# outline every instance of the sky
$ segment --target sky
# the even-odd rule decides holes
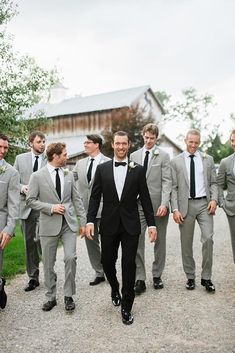
[[[180,99],[182,90],[192,86],[201,94],[212,94],[217,104],[212,113],[212,119],[225,122],[221,127],[226,135],[231,127],[230,113],[235,112],[235,27],[234,22],[235,0],[45,0],[18,0],[19,14],[8,25],[8,31],[14,35],[14,46],[20,53],[32,55],[39,65],[48,69],[57,67],[63,83],[68,89],[68,97],[75,94],[88,95],[145,85],[150,85],[153,91],[165,90],[175,100]]]

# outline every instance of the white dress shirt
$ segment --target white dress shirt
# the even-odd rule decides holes
[[[47,167],[49,172],[54,186],[56,187],[56,170],[55,172],[56,167],[52,166],[51,164],[47,163]],[[59,170],[59,174],[61,185],[61,199],[63,198],[64,186],[64,172],[62,168],[58,168]]]
[[[87,174],[91,161],[91,159],[94,159],[92,167],[91,177],[91,181],[93,179],[96,171],[97,166],[101,163],[100,162],[102,155],[100,152],[99,154],[94,157],[90,156],[88,159],[87,167],[86,171],[86,175]]]
[[[195,173],[195,183],[196,193],[195,197],[202,197],[206,196],[206,192],[204,178],[204,172],[202,160],[200,153],[197,150],[194,155]],[[190,156],[190,153],[187,151],[185,151],[184,154],[187,172],[189,183],[190,186],[190,164],[191,160],[189,156]],[[189,194],[188,197],[190,198]]]
[[[125,159],[120,162],[126,162],[126,164],[125,166],[121,166],[115,167],[115,161],[118,162],[114,157],[113,162],[113,166],[114,178],[115,184],[119,199],[120,201],[122,193],[126,177],[128,166],[128,158]]]

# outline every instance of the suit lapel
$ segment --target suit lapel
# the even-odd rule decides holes
[[[187,171],[186,166],[184,153],[181,153],[180,157],[180,161],[182,168],[185,179],[188,186],[189,188],[189,180]]]
[[[59,197],[57,193],[54,185],[52,181],[51,176],[49,172],[47,167],[43,167],[45,168],[43,173],[45,177],[47,183],[50,188],[54,194],[58,199],[60,201]]]

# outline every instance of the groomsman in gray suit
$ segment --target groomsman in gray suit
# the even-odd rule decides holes
[[[80,228],[81,234],[85,232],[86,216],[84,207],[75,184],[73,173],[67,169],[63,169],[67,161],[66,144],[58,142],[49,145],[46,152],[48,161],[47,165],[31,175],[26,201],[28,206],[40,213],[39,222],[39,234],[41,243],[45,285],[47,290],[46,294],[47,302],[43,304],[42,311],[49,311],[57,304],[56,297],[56,287],[57,279],[54,270],[57,249],[59,241],[62,240],[64,251],[65,276],[64,289],[64,293],[65,311],[71,311],[75,309],[75,304],[72,297],[75,293],[76,255],[76,245],[78,226],[77,216],[80,216]]]
[[[197,221],[201,230],[202,258],[201,285],[205,287],[208,292],[214,292],[215,288],[211,280],[212,272],[213,244],[213,216],[216,210],[218,198],[218,193],[216,181],[216,173],[213,158],[207,154],[199,152],[198,148],[200,144],[200,131],[193,129],[188,131],[185,139],[186,151],[171,160],[172,180],[171,206],[172,208],[174,221],[179,225],[181,240],[181,245],[183,266],[187,279],[186,288],[192,291],[195,287],[195,262],[193,256],[193,242],[195,221]]]
[[[3,263],[3,251],[11,239],[13,235],[16,223],[16,221],[19,217],[19,192],[20,188],[19,179],[19,174],[11,165],[7,163],[4,159],[8,151],[9,144],[9,140],[7,136],[0,134],[0,196],[1,194],[0,201],[0,272],[1,274]],[[5,282],[4,278],[0,277],[0,308],[5,308],[7,301],[7,296],[4,289]]]
[[[88,157],[78,161],[75,166],[73,170],[75,179],[78,183],[78,191],[82,198],[85,210],[88,211],[88,207],[91,191],[93,185],[96,169],[98,165],[105,162],[111,158],[106,157],[101,153],[102,143],[102,138],[98,135],[92,134],[86,136],[86,140],[84,143],[85,152],[88,154]],[[101,263],[101,254],[99,232],[99,227],[102,208],[103,202],[101,202],[94,225],[94,236],[92,241],[86,237],[85,238],[88,254],[90,261],[91,265],[95,272],[95,279],[89,283],[93,286],[105,281],[103,267]]]
[[[234,264],[235,262],[235,153],[221,160],[218,172],[217,181],[219,193],[219,206],[223,208],[227,216],[228,221],[230,230],[231,239]],[[231,145],[234,151],[235,152],[235,130],[233,130],[230,136]],[[226,196],[224,195],[224,191],[225,187],[227,190]]]
[[[154,260],[152,266],[153,285],[155,289],[162,289],[164,285],[161,277],[164,269],[166,256],[166,233],[169,215],[169,204],[171,188],[171,175],[169,154],[158,148],[156,144],[159,133],[158,126],[155,124],[150,123],[145,125],[142,133],[144,141],[144,146],[130,155],[131,160],[139,164],[144,166],[146,174],[147,185],[148,187],[155,216],[155,221],[158,231],[158,238],[154,245]],[[147,227],[146,221],[141,203],[139,201],[139,212],[141,223],[141,233],[139,241],[136,259],[136,273],[135,294],[139,295],[146,291],[145,278],[146,280],[145,259],[145,234]]]
[[[26,268],[29,279],[28,283],[24,290],[26,291],[31,291],[39,286],[39,256],[41,253],[40,243],[36,233],[37,231],[37,225],[39,214],[39,212],[32,209],[26,205],[26,197],[28,190],[28,185],[31,174],[46,165],[46,159],[44,154],[45,146],[45,137],[43,133],[39,131],[34,131],[29,136],[28,141],[31,148],[30,152],[23,153],[17,156],[15,161],[14,166],[18,171],[20,175],[20,214],[22,230],[25,239],[26,257]]]

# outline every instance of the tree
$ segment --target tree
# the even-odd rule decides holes
[[[36,64],[35,60],[27,55],[23,56],[13,50],[12,37],[7,34],[6,29],[7,22],[17,13],[17,5],[12,0],[0,0],[0,89],[1,93],[0,98],[0,119],[1,133],[4,133],[10,137],[12,143],[16,146],[25,146],[29,132],[45,123],[43,112],[39,112],[31,119],[25,118],[25,112],[27,109],[40,101],[42,96],[42,92],[49,91],[49,88],[54,84],[57,79],[57,74],[55,70],[46,70],[41,68]],[[12,159],[15,151],[10,151],[8,159]]]
[[[124,108],[113,110],[111,113],[111,129],[107,129],[102,132],[105,142],[102,150],[106,155],[111,157],[113,155],[113,151],[111,145],[113,133],[120,131],[124,131],[128,132],[131,143],[130,153],[135,150],[141,147],[143,143],[142,136],[141,132],[144,126],[148,123],[155,122],[151,114],[146,114],[146,109],[142,107],[142,108],[137,105],[128,108]]]

